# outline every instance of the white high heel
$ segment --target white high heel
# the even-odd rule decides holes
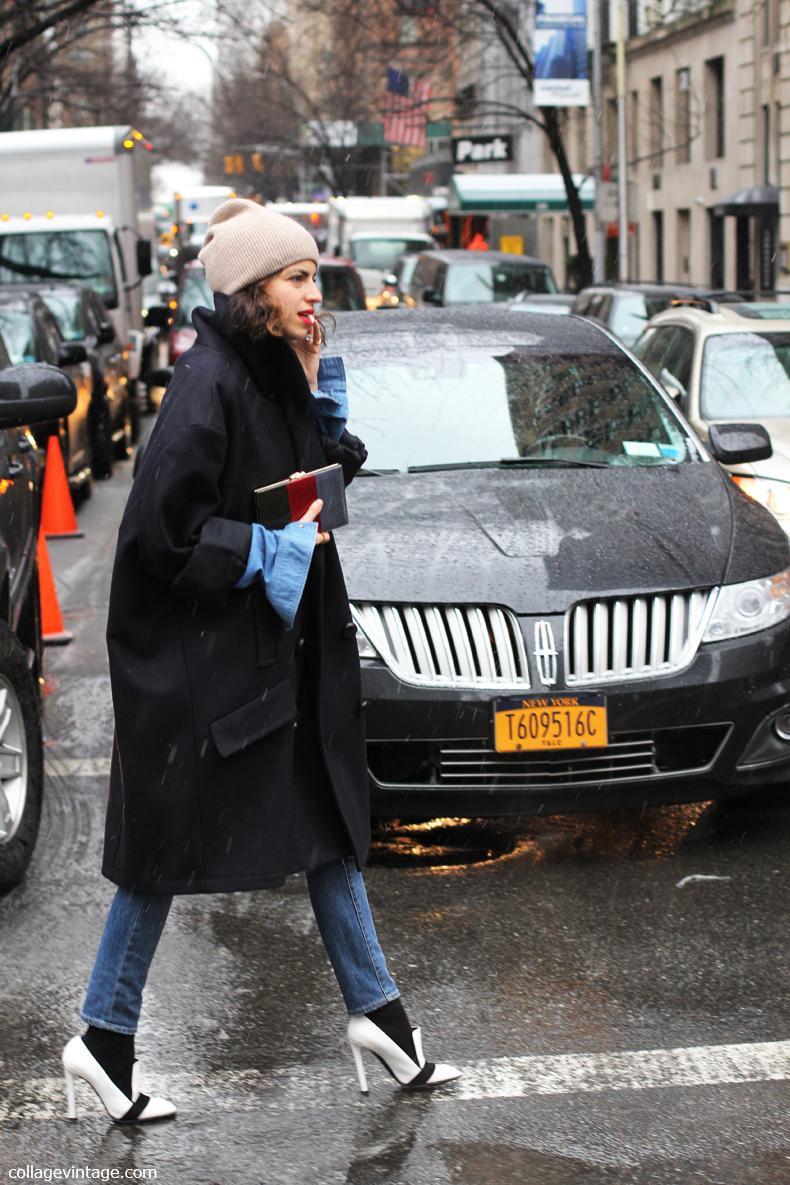
[[[137,1059],[132,1068],[132,1099],[128,1098],[115,1084],[89,1050],[80,1037],[75,1037],[65,1046],[62,1056],[66,1085],[68,1119],[78,1119],[76,1104],[75,1077],[81,1078],[93,1088],[110,1116],[117,1123],[145,1122],[173,1118],[176,1114],[176,1106],[165,1099],[145,1095],[139,1091],[139,1069]]]
[[[403,1089],[425,1089],[437,1087],[460,1077],[462,1071],[451,1065],[426,1062],[423,1052],[420,1028],[412,1028],[412,1037],[417,1061],[409,1056],[380,1028],[366,1016],[353,1016],[349,1019],[347,1034],[353,1057],[361,1093],[368,1093],[367,1079],[361,1051],[365,1049],[374,1054]]]

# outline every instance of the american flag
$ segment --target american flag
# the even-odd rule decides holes
[[[408,74],[395,68],[389,68],[387,75],[387,107],[384,125],[384,138],[386,142],[405,146],[426,147],[426,131],[427,103],[431,96],[431,83],[419,81],[410,82]]]

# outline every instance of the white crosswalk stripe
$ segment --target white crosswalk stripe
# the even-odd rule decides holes
[[[790,1040],[784,1041],[603,1053],[493,1058],[460,1065],[464,1075],[458,1083],[433,1095],[437,1102],[454,1103],[488,1099],[614,1091],[685,1088],[790,1080]],[[215,1073],[203,1082],[195,1073],[157,1074],[143,1080],[146,1091],[171,1097],[183,1112],[211,1103],[213,1110],[251,1111],[265,1103],[268,1110],[291,1111],[349,1105],[358,1097],[350,1059],[346,1077],[334,1066],[323,1075],[314,1067],[296,1068],[266,1075],[254,1070]],[[16,1080],[5,1078],[0,1103],[0,1123],[18,1120],[45,1120],[62,1118],[66,1107],[63,1081],[59,1076]],[[81,1115],[103,1114],[98,1100],[85,1084],[78,1084]],[[392,1090],[391,1082],[382,1072],[380,1083],[372,1082],[374,1092]]]

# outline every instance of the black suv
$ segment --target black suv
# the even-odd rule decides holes
[[[713,299],[720,302],[740,302],[743,298],[737,293],[725,290],[684,285],[641,283],[612,283],[583,288],[576,297],[571,308],[572,313],[589,318],[605,326],[625,345],[631,347],[652,316],[667,309],[677,300],[689,301],[694,299],[707,300]]]
[[[75,385],[63,372],[45,365],[10,366],[8,354],[0,337],[0,894],[20,882],[31,858],[39,827],[43,790],[43,760],[41,726],[40,686],[42,646],[37,557],[40,511],[40,486],[42,460],[27,424],[56,421],[69,415],[76,403]]]

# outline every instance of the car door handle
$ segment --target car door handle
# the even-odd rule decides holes
[[[10,461],[7,466],[6,473],[6,478],[14,478],[21,475],[24,471],[24,465],[19,461]]]

